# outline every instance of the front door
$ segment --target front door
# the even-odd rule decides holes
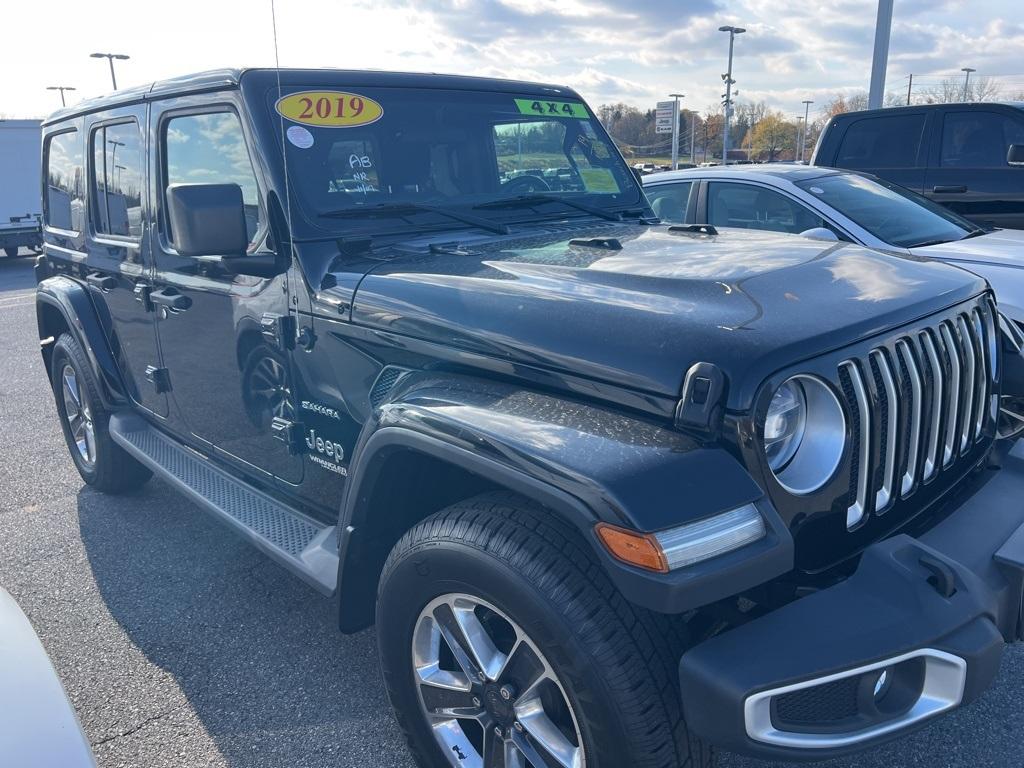
[[[159,236],[154,239],[155,265],[153,301],[163,362],[170,384],[173,427],[199,447],[210,448],[250,470],[254,468],[292,484],[301,481],[303,464],[272,432],[273,418],[292,420],[294,412],[290,355],[264,334],[264,322],[289,316],[289,293],[286,274],[270,279],[225,274],[216,263],[178,255],[166,213],[165,194],[168,185],[182,183],[235,183],[242,188],[252,254],[267,248],[267,218],[238,107],[232,94],[210,96],[159,103],[152,104],[151,133],[159,148],[153,155]]]
[[[926,181],[926,194],[937,202],[983,226],[1024,228],[1024,168],[1011,166],[1006,162],[1010,144],[1024,144],[1024,112],[1013,108],[970,109],[947,107],[942,116],[937,156],[933,154]]]

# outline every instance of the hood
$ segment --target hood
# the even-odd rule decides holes
[[[524,237],[463,239],[458,254],[433,253],[414,246],[370,271],[359,284],[351,314],[355,323],[500,359],[564,372],[673,398],[678,396],[686,369],[699,360],[719,365],[730,379],[730,408],[745,409],[765,377],[782,368],[907,323],[981,293],[986,283],[970,273],[923,259],[892,256],[853,245],[745,230],[723,230],[716,236],[672,231],[666,226],[614,224]],[[570,244],[570,239],[616,238],[623,246],[618,250]]]
[[[1001,229],[982,235],[963,240],[910,249],[911,254],[935,259],[952,260],[960,262],[985,263],[1002,266],[1024,267],[1024,230]]]

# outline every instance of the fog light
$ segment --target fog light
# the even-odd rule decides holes
[[[605,524],[597,525],[598,536],[613,556],[628,564],[663,573],[713,558],[764,538],[766,531],[764,520],[752,503],[703,520],[654,533],[640,533]]]

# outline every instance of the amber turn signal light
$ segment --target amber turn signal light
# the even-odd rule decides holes
[[[617,559],[628,564],[660,573],[668,573],[669,569],[667,561],[654,535],[630,531],[605,523],[601,523],[596,526],[596,533],[609,552]]]

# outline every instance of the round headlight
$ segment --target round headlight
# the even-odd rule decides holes
[[[795,494],[806,494],[818,490],[832,477],[839,465],[844,449],[846,437],[845,419],[841,405],[827,384],[815,377],[800,375],[785,381],[774,393],[766,415],[764,429],[764,448],[769,466],[779,483],[788,491]]]

